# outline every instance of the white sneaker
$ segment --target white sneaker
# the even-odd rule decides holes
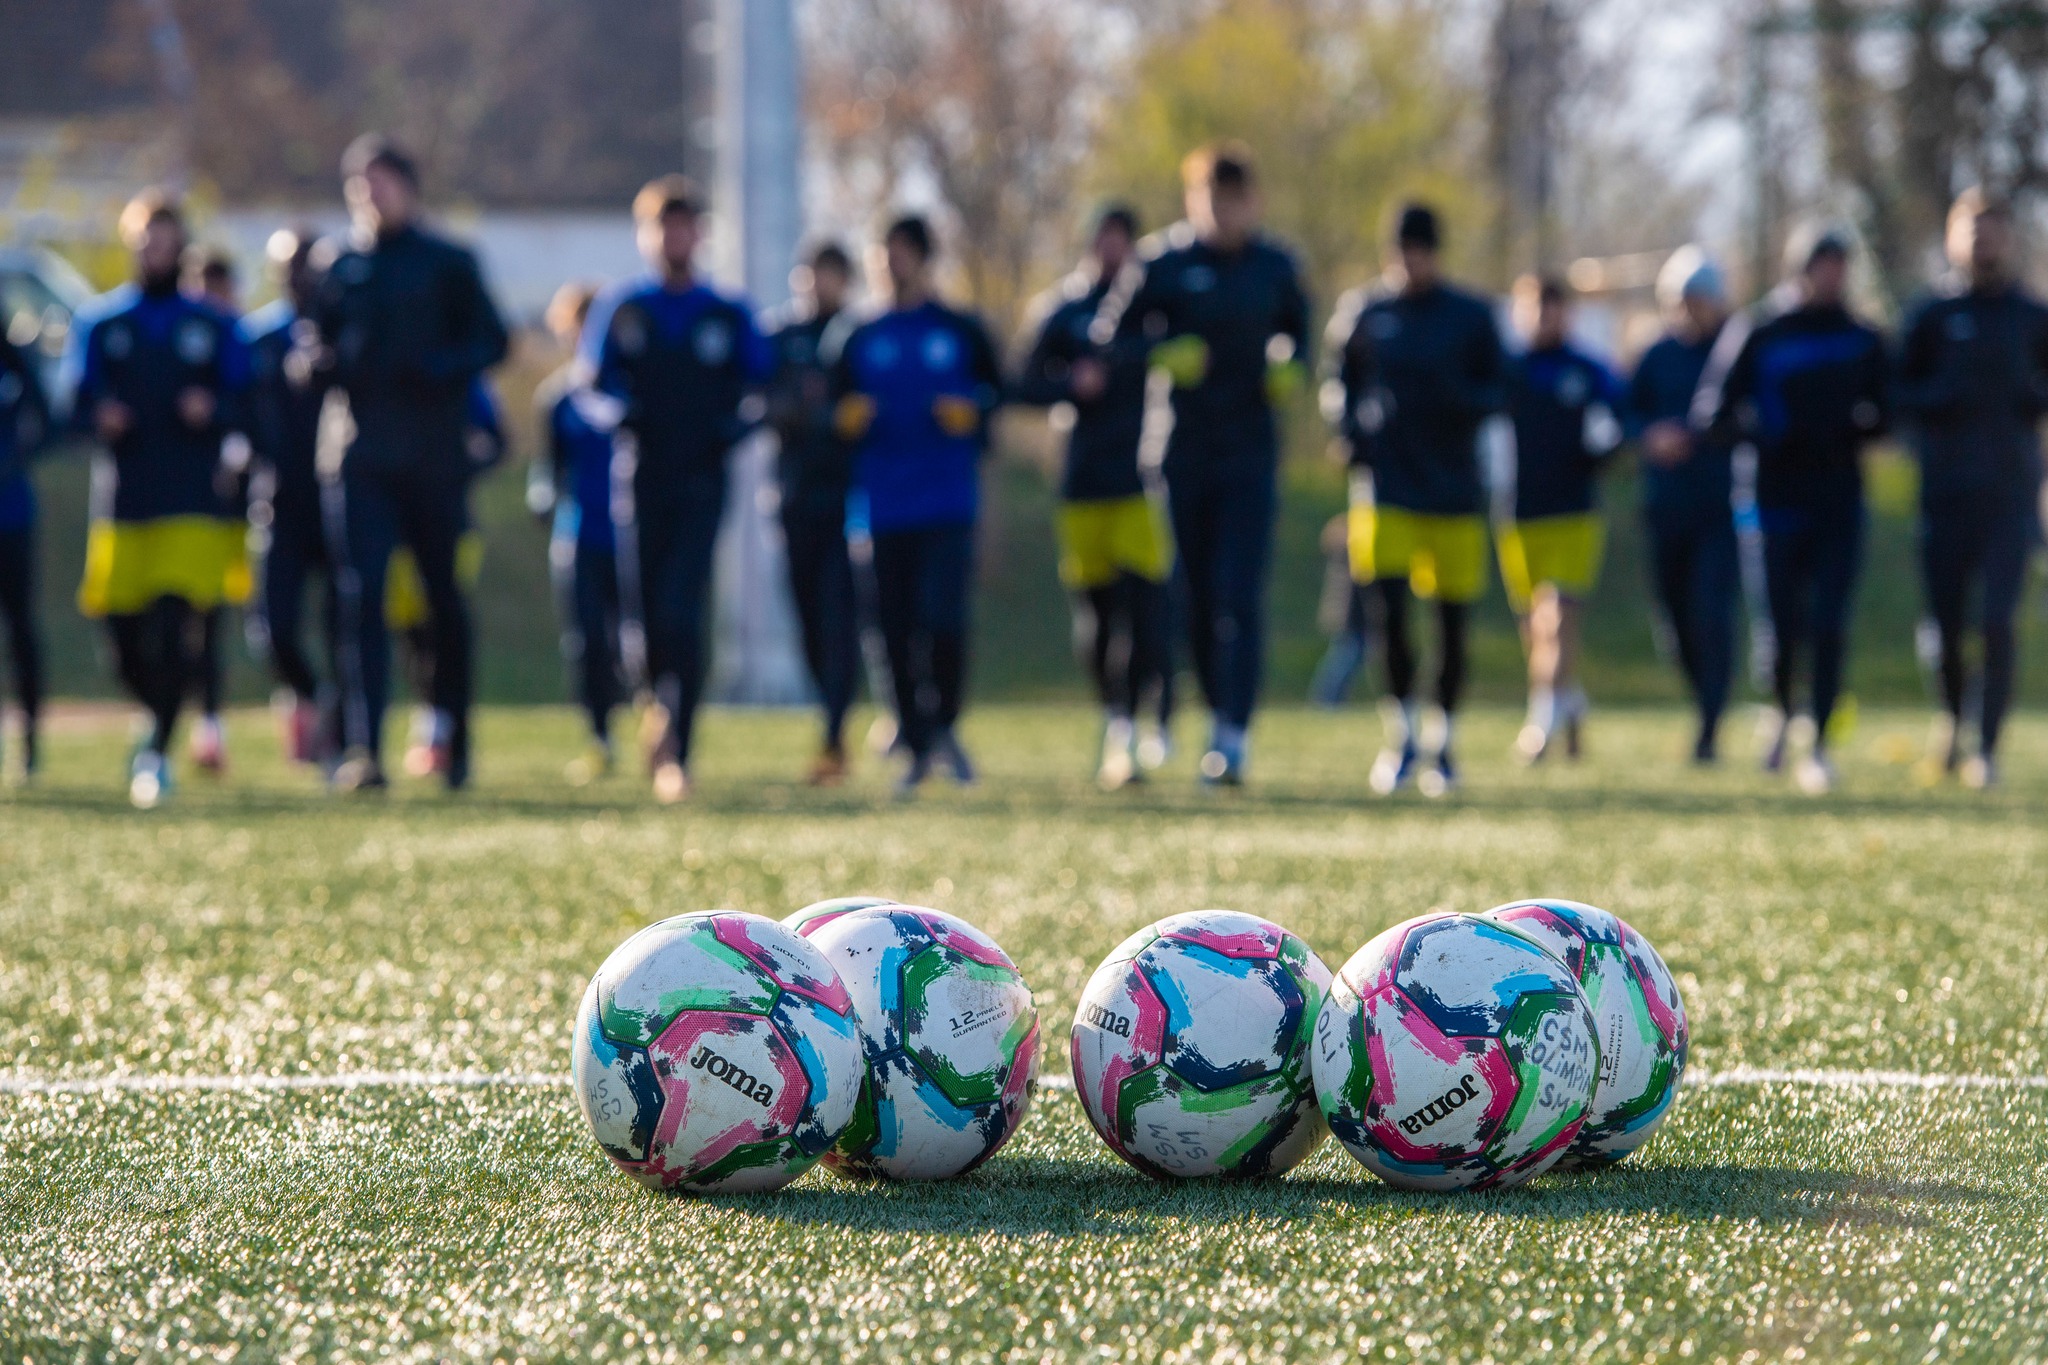
[[[132,805],[139,810],[153,810],[160,804],[169,787],[168,774],[163,755],[145,747],[137,753],[132,761],[129,797]]]
[[[1140,772],[1134,756],[1135,726],[1128,717],[1110,717],[1105,726],[1096,781],[1104,791],[1115,791],[1139,778]]]
[[[1146,772],[1154,772],[1164,767],[1171,760],[1173,749],[1171,738],[1166,729],[1152,721],[1141,728],[1135,749],[1135,758],[1140,769]]]
[[[1967,789],[1983,791],[1996,787],[1999,783],[1999,775],[1995,759],[1982,755],[1975,755],[1962,762],[1959,771],[1960,783]]]
[[[1783,770],[1789,729],[1785,713],[1774,706],[1764,706],[1759,712],[1757,727],[1757,742],[1762,755],[1761,766],[1765,772],[1776,773]]]
[[[1838,780],[1836,770],[1824,752],[1813,752],[1803,756],[1793,767],[1793,783],[1802,794],[1817,797],[1828,795],[1835,789]]]

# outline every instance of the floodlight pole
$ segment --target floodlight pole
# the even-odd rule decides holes
[[[803,228],[799,177],[802,139],[800,62],[791,0],[717,0],[719,137],[714,213],[727,218],[730,265],[756,306],[773,307],[788,298],[788,279]],[[786,585],[786,559],[776,514],[775,443],[767,433],[756,433],[734,450],[726,532],[720,555],[718,646],[710,694],[723,701],[754,705],[796,704],[810,693]]]

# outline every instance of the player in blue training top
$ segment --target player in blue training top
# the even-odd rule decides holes
[[[653,691],[662,722],[650,758],[656,800],[670,805],[687,799],[693,726],[706,672],[713,552],[726,497],[729,452],[758,419],[759,391],[771,375],[772,357],[745,299],[720,293],[697,276],[694,260],[703,228],[703,204],[692,182],[673,174],[653,181],[636,195],[633,210],[640,249],[655,277],[616,288],[594,306],[585,329],[585,354],[594,359],[595,388],[617,402],[620,440],[614,451],[614,519],[621,533],[618,564],[625,579],[624,608],[644,639],[646,679]]]
[[[23,354],[4,334],[0,334],[0,618],[4,616],[18,704],[23,720],[21,763],[18,770],[23,781],[31,781],[37,772],[39,725],[43,684],[41,646],[36,614],[35,531],[37,508],[27,466],[45,444],[51,432],[51,413],[34,358]]]
[[[778,436],[780,508],[792,594],[799,621],[805,657],[818,693],[824,733],[806,780],[812,785],[838,785],[849,770],[842,728],[858,689],[860,627],[854,573],[846,530],[851,451],[834,429],[829,370],[822,356],[824,337],[846,307],[853,280],[853,264],[845,248],[831,241],[817,246],[795,273],[795,298],[767,319],[777,368],[768,392],[768,418]]]
[[[1726,440],[1693,428],[1693,412],[1707,365],[1729,317],[1722,273],[1695,247],[1685,247],[1669,258],[1656,289],[1668,329],[1640,358],[1627,388],[1624,423],[1640,454],[1643,521],[1648,534],[1653,588],[1698,714],[1692,760],[1703,765],[1716,762],[1718,725],[1728,700],[1735,657],[1736,611],[1740,594],[1739,556],[1733,509],[1732,449]]]
[[[317,574],[320,581],[322,635],[331,664],[334,621],[333,584],[323,524],[316,446],[325,389],[306,359],[313,324],[308,316],[319,281],[311,260],[318,239],[309,228],[284,228],[273,234],[265,249],[280,297],[243,319],[241,328],[252,357],[251,436],[254,448],[251,513],[262,550],[253,632],[278,682],[292,694],[291,709],[285,715],[284,752],[293,762],[312,763],[331,759],[338,737],[334,686],[315,666],[305,638],[305,597]]]
[[[1513,324],[1527,348],[1510,365],[1509,409],[1515,448],[1513,514],[1499,532],[1498,551],[1503,580],[1521,629],[1528,664],[1528,716],[1514,747],[1522,762],[1538,762],[1550,751],[1555,733],[1562,727],[1567,758],[1579,758],[1587,699],[1577,676],[1585,603],[1597,581],[1605,545],[1606,523],[1597,505],[1596,478],[1621,445],[1620,384],[1604,364],[1570,342],[1571,296],[1563,280],[1525,276],[1515,284],[1512,299]]]
[[[401,546],[411,552],[433,637],[434,708],[450,719],[441,768],[449,791],[465,788],[471,776],[469,712],[473,685],[474,631],[458,568],[474,468],[472,407],[478,378],[505,357],[509,339],[472,254],[420,225],[420,181],[414,161],[386,139],[369,134],[352,145],[343,161],[344,187],[355,223],[348,243],[324,270],[312,317],[316,325],[311,362],[330,388],[338,475],[328,484],[330,547],[337,561],[338,655],[346,752],[331,778],[338,791],[376,791],[388,785],[381,759],[383,720],[390,693],[391,645],[386,596],[394,554]]]
[[[1351,571],[1358,582],[1376,586],[1381,598],[1388,696],[1381,709],[1388,740],[1369,773],[1373,790],[1389,795],[1413,779],[1425,795],[1440,796],[1455,787],[1451,724],[1464,686],[1471,607],[1485,590],[1487,492],[1478,449],[1481,426],[1507,404],[1506,371],[1499,330],[1490,303],[1445,281],[1440,264],[1441,225],[1433,208],[1411,203],[1397,217],[1394,264],[1382,286],[1352,291],[1341,299],[1330,321],[1325,410],[1349,448],[1354,472],[1350,520]],[[1411,597],[1435,601],[1439,625],[1435,712],[1419,717],[1415,697],[1418,663],[1407,629]]]
[[[1833,790],[1837,776],[1828,754],[1828,727],[1844,681],[1852,595],[1861,565],[1865,519],[1861,462],[1864,449],[1888,425],[1890,366],[1880,335],[1851,315],[1846,304],[1850,244],[1840,233],[1824,232],[1795,238],[1789,255],[1795,270],[1785,310],[1749,332],[1718,390],[1715,425],[1755,443],[1756,496],[1763,537],[1767,592],[1776,645],[1774,684],[1777,712],[1764,763],[1768,771],[1780,771],[1788,760],[1799,666],[1811,656],[1811,744],[1792,764],[1795,784],[1814,796]]]
[[[1911,424],[1921,467],[1921,552],[1927,604],[1939,635],[1939,675],[1943,708],[1929,762],[1932,773],[1958,773],[1966,785],[1981,789],[1997,782],[1997,747],[2015,683],[2018,644],[2015,620],[2025,589],[2027,565],[2041,538],[2041,460],[2037,426],[2048,411],[2048,309],[2016,282],[2011,210],[1973,189],[1956,200],[1949,217],[1947,243],[1953,276],[1912,314],[1904,332],[1898,391],[1901,416]],[[1965,654],[1973,594],[1983,662],[1974,681]],[[1977,752],[1966,756],[1964,715],[1974,689],[1977,708]]]
[[[120,216],[121,238],[134,254],[137,280],[94,303],[77,322],[66,367],[75,376],[73,422],[105,448],[95,470],[93,508],[79,605],[88,617],[107,620],[122,681],[149,713],[153,726],[131,761],[129,798],[139,808],[155,807],[170,787],[169,752],[184,696],[201,667],[195,648],[201,614],[220,603],[231,568],[245,553],[244,535],[219,520],[224,445],[230,434],[245,431],[249,362],[232,317],[179,291],[179,268],[186,237],[181,207],[170,195],[152,190],[133,199]]]
[[[996,352],[981,321],[938,301],[932,279],[933,235],[926,220],[912,215],[892,222],[883,240],[890,300],[887,310],[857,325],[844,318],[827,342],[837,430],[854,448],[854,497],[871,530],[879,623],[885,642],[907,765],[898,782],[899,795],[913,795],[938,759],[962,785],[975,781],[975,770],[955,731],[964,701],[975,530],[980,498],[980,463],[988,445],[990,419],[1002,400],[1002,378]]]
[[[1172,569],[1172,543],[1156,471],[1140,465],[1148,386],[1146,345],[1114,342],[1101,322],[1102,303],[1127,272],[1136,268],[1137,221],[1133,211],[1118,205],[1099,216],[1089,261],[1035,305],[1037,333],[1015,388],[1019,401],[1064,412],[1067,442],[1059,515],[1061,578],[1074,597],[1075,642],[1093,677],[1106,715],[1097,778],[1104,789],[1115,790],[1143,775],[1136,720],[1148,703],[1156,705],[1170,652],[1167,586]]]
[[[612,712],[627,699],[619,652],[620,604],[611,485],[612,433],[593,409],[588,370],[573,357],[596,295],[591,286],[573,281],[558,288],[546,312],[546,326],[572,358],[539,384],[533,401],[541,445],[529,468],[527,494],[528,509],[550,526],[549,565],[561,622],[561,649],[577,700],[585,712],[590,735],[587,751],[568,764],[567,777],[581,786],[613,772],[614,754],[609,728]]]
[[[1249,150],[1229,141],[1199,148],[1182,165],[1187,220],[1150,245],[1135,291],[1114,290],[1103,308],[1119,345],[1149,344],[1152,363],[1170,378],[1173,417],[1162,457],[1191,656],[1214,719],[1211,738],[1199,766],[1204,782],[1237,786],[1245,777],[1249,729],[1263,679],[1266,601],[1276,509],[1279,444],[1276,409],[1304,390],[1309,356],[1309,304],[1290,253],[1259,230],[1263,207]]]

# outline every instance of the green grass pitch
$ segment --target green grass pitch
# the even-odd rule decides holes
[[[1447,803],[1369,798],[1363,774],[1378,733],[1369,713],[1278,712],[1261,724],[1250,791],[1199,793],[1184,754],[1163,782],[1111,798],[1088,786],[1092,722],[1080,708],[988,708],[969,718],[986,783],[895,807],[873,761],[840,793],[796,786],[810,730],[796,715],[710,714],[695,806],[658,811],[634,778],[572,791],[558,776],[576,735],[567,711],[492,711],[484,724],[480,788],[455,803],[406,786],[381,803],[332,803],[278,764],[266,717],[234,717],[235,775],[141,818],[122,803],[123,724],[69,724],[51,739],[43,786],[0,797],[0,1363],[111,1359],[804,1360],[2039,1360],[2048,1354],[2048,1087],[2048,878],[2048,721],[2024,719],[2011,739],[2009,788],[1987,797],[1915,787],[1907,763],[1925,726],[1919,714],[1867,711],[1846,756],[1843,794],[1812,803],[1737,763],[1701,776],[1680,766],[1683,719],[1669,710],[1598,715],[1588,763],[1521,773],[1505,760],[1513,716],[1481,713],[1461,732],[1469,785]],[[1165,1188],[1124,1169],[1090,1133],[1071,1092],[1043,1089],[1022,1134],[980,1173],[940,1188],[855,1188],[819,1171],[777,1196],[707,1200],[650,1196],[607,1166],[563,1086],[570,1018],[586,976],[629,931],[665,913],[723,905],[779,916],[813,899],[865,889],[954,910],[1003,941],[1038,992],[1051,1075],[1062,1075],[1073,1002],[1092,966],[1133,927],[1177,910],[1223,905],[1268,915],[1300,931],[1334,966],[1383,925],[1437,906],[1475,911],[1520,894],[1567,894],[1617,910],[1658,943],[1687,993],[1698,1073],[1664,1132],[1624,1169],[1469,1197],[1418,1197],[1380,1186],[1332,1143],[1286,1180]],[[223,1091],[192,1088],[191,1077],[486,1072],[508,1083]],[[23,1086],[123,1074],[184,1080],[180,1089],[56,1092]],[[1911,1086],[1864,1072],[1989,1081]],[[1754,1072],[1828,1071],[1792,1082]]]

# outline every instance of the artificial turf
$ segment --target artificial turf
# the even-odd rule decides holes
[[[115,1358],[784,1359],[2039,1359],[2048,1353],[2048,1087],[2048,877],[2048,721],[2019,722],[2000,793],[1921,789],[1911,773],[1922,717],[1867,711],[1834,800],[1807,801],[1736,761],[1704,775],[1681,766],[1683,720],[1671,711],[1599,715],[1589,762],[1522,773],[1504,759],[1512,716],[1483,713],[1463,728],[1467,787],[1446,803],[1368,797],[1363,776],[1378,730],[1365,714],[1277,713],[1262,722],[1249,791],[1197,792],[1186,757],[1150,788],[1106,797],[1089,787],[1090,719],[1077,708],[1016,708],[971,717],[984,785],[895,806],[875,762],[837,793],[797,786],[809,730],[800,716],[715,713],[706,720],[696,803],[664,812],[629,778],[571,790],[559,776],[576,734],[566,711],[493,711],[484,722],[479,788],[456,801],[404,787],[382,802],[332,802],[280,766],[260,715],[234,717],[235,773],[142,817],[124,807],[121,722],[61,726],[37,788],[0,797],[0,1088],[0,1245],[0,1362]],[[586,976],[629,931],[660,915],[719,905],[780,915],[820,897],[865,889],[959,912],[1003,941],[1037,991],[1051,1074],[1064,1074],[1067,1024],[1086,974],[1131,928],[1177,910],[1226,905],[1297,929],[1333,966],[1386,923],[1435,907],[1475,910],[1521,894],[1566,894],[1619,911],[1660,946],[1687,995],[1699,1074],[1663,1133],[1623,1169],[1489,1194],[1425,1198],[1379,1185],[1332,1143],[1286,1180],[1165,1187],[1124,1169],[1090,1133],[1070,1092],[1043,1090],[1021,1135],[975,1176],[931,1188],[856,1187],[818,1171],[780,1195],[712,1200],[650,1196],[607,1166],[563,1086],[569,1021]],[[474,1086],[19,1093],[25,1079],[484,1072],[508,1083]],[[1743,1080],[1743,1067],[1992,1078],[1982,1085]]]

